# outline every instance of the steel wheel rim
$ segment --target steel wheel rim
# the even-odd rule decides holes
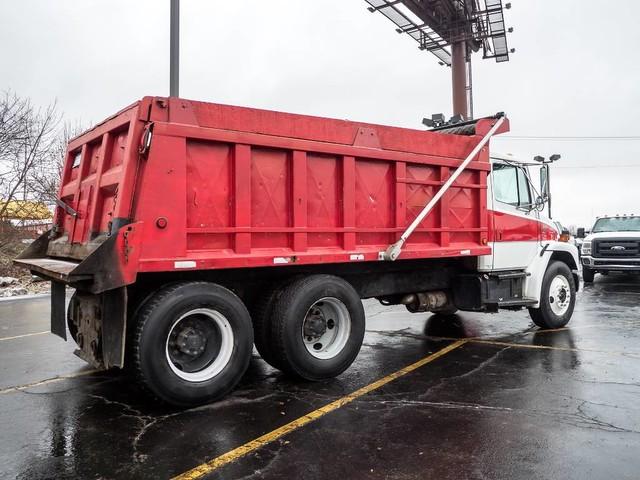
[[[549,292],[549,305],[554,314],[561,316],[567,312],[571,301],[571,292],[569,283],[566,277],[562,275],[556,275],[553,279],[550,285]]]
[[[166,360],[172,372],[180,378],[189,382],[203,382],[211,379],[218,375],[228,364],[232,356],[234,341],[234,335],[230,324],[226,317],[216,310],[205,308],[197,308],[189,311],[178,318],[173,324],[167,336],[165,346]]]
[[[351,333],[351,318],[347,307],[342,301],[334,297],[324,297],[314,303],[306,312],[301,331],[303,342],[307,350],[313,357],[324,360],[334,358],[345,348]]]

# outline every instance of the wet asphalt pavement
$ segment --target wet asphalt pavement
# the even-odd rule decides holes
[[[93,372],[73,354],[74,346],[48,333],[49,298],[0,302],[0,478],[36,479],[61,478],[168,478],[179,475],[285,425],[451,345],[457,348],[363,395],[247,453],[237,453],[200,478],[230,479],[359,478],[518,479],[522,478],[631,479],[640,478],[640,277],[597,276],[595,284],[580,292],[576,311],[568,328],[543,332],[534,327],[525,311],[486,315],[462,313],[450,320],[428,314],[409,314],[404,308],[383,306],[374,301],[366,301],[368,325],[365,343],[355,364],[337,379],[321,384],[293,383],[255,355],[248,372],[237,390],[222,402],[186,411],[166,409],[144,399],[118,374]],[[468,339],[458,346],[455,339]]]

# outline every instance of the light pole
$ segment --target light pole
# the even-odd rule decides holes
[[[170,97],[179,97],[179,27],[180,21],[179,17],[180,9],[180,0],[171,0],[170,13]]]

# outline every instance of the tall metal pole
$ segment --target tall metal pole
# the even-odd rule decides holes
[[[462,115],[464,120],[469,119],[467,96],[467,78],[466,45],[464,41],[458,41],[452,45],[452,58],[451,62],[452,76],[453,115]]]
[[[179,27],[180,21],[179,17],[180,7],[180,0],[171,0],[170,15],[170,96],[175,97],[179,97]]]
[[[467,60],[467,96],[469,116],[469,120],[474,119],[473,94],[473,85],[472,62],[470,56]]]

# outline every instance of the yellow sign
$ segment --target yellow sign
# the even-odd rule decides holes
[[[18,220],[46,220],[52,218],[52,214],[48,207],[44,203],[32,201],[15,200],[7,202],[0,201],[0,211],[4,210],[3,219]]]

